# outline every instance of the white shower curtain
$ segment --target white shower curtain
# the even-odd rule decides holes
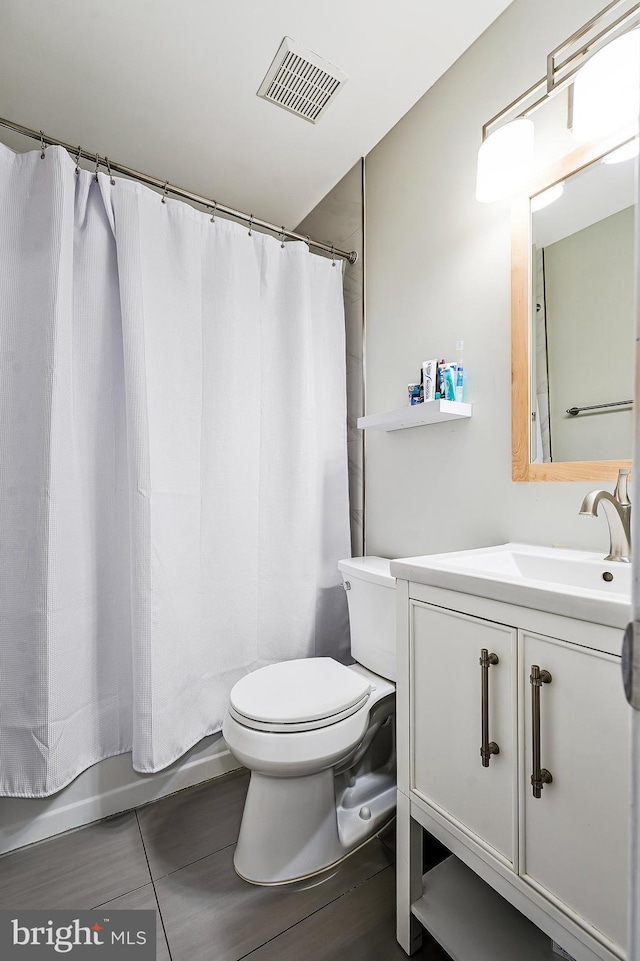
[[[220,730],[230,687],[242,674],[272,661],[321,653],[340,657],[349,649],[346,609],[336,563],[349,554],[343,305],[340,267],[309,253],[307,245],[280,241],[170,201],[134,182],[76,171],[61,147],[18,155],[0,145],[0,795],[49,796],[99,759],[132,750],[135,770],[152,773],[170,764],[203,736]]]

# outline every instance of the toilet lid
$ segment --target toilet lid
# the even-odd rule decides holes
[[[328,718],[346,711],[364,700],[372,687],[366,677],[329,658],[322,657],[286,661],[267,666],[248,674],[234,685],[230,695],[231,708],[245,717],[270,724],[294,724]]]

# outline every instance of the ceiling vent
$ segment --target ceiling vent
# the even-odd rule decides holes
[[[347,74],[289,37],[285,37],[258,91],[257,95],[313,123],[317,122],[348,78]]]

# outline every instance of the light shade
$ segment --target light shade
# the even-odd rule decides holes
[[[521,192],[531,172],[533,154],[534,126],[531,120],[519,118],[497,129],[483,142],[478,153],[476,197],[479,202],[490,202],[512,196]]]
[[[637,121],[640,107],[640,31],[636,29],[611,42],[592,57],[579,71],[574,83],[572,136],[577,142],[582,143],[597,139]]]

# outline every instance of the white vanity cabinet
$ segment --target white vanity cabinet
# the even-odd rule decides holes
[[[579,961],[625,959],[627,896],[629,717],[620,679],[621,630],[398,579],[399,626],[398,727],[398,939],[407,952],[416,948],[418,933],[412,914],[460,961],[485,958],[480,946],[487,927],[480,922],[487,912],[507,910],[498,941],[512,928],[514,944],[503,952],[490,943],[485,957],[552,958],[550,937]],[[456,856],[421,878],[421,827],[431,832]],[[438,925],[447,925],[474,928],[473,903],[483,906],[466,953],[445,937],[439,936]],[[439,901],[438,883],[451,890],[450,904]],[[538,743],[537,791],[531,784]]]
[[[573,912],[621,948],[626,941],[628,853],[629,774],[628,707],[621,693],[620,657],[521,630],[519,640],[519,661],[521,713],[521,791],[520,875],[569,912]],[[551,773],[552,782],[542,787],[540,799],[534,797],[530,784],[532,731],[530,667],[535,664],[550,675],[552,680],[539,686],[541,765]]]
[[[414,741],[411,789],[422,799],[494,856],[510,866],[514,866],[516,851],[516,700],[516,631],[510,627],[424,604],[413,603],[411,607],[412,669],[410,678]],[[488,667],[488,727],[491,740],[499,746],[499,754],[490,755],[488,767],[483,767],[480,753],[481,737],[481,676],[480,655],[483,648],[499,662]]]

